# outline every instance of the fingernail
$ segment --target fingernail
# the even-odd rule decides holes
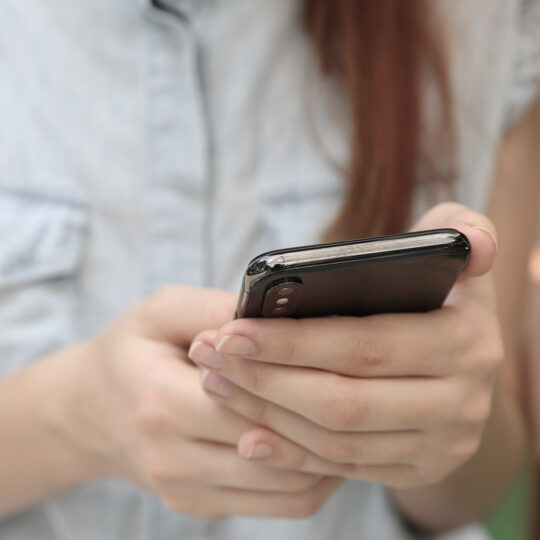
[[[193,342],[188,353],[188,357],[195,363],[201,366],[218,370],[223,367],[224,360],[223,355],[218,352],[210,345],[198,340]]]
[[[253,355],[256,351],[256,345],[246,337],[237,335],[229,335],[222,338],[216,347],[216,350],[226,354],[244,356]]]
[[[481,226],[475,226],[476,229],[481,230],[487,233],[492,239],[494,243],[496,252],[497,252],[498,248],[498,242],[493,232],[486,228]]]
[[[203,343],[201,340],[196,340],[191,343],[188,353],[188,356],[190,360],[194,361],[193,354],[198,347]]]
[[[205,370],[201,376],[201,384],[204,389],[217,395],[223,397],[230,397],[232,390],[232,384],[222,376],[213,371]]]
[[[273,448],[269,445],[265,443],[257,443],[251,445],[248,449],[247,453],[244,457],[247,459],[262,459],[270,457],[273,453]]]

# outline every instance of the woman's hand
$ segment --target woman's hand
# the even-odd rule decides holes
[[[100,462],[100,476],[120,476],[153,492],[170,508],[192,516],[211,518],[234,514],[282,517],[297,517],[312,514],[339,484],[339,480],[306,473],[273,469],[243,460],[237,455],[236,446],[242,433],[253,429],[254,423],[208,399],[199,386],[199,371],[187,358],[187,349],[194,335],[205,327],[223,324],[231,318],[237,296],[225,292],[176,286],[164,289],[127,312],[87,345],[84,359],[76,367],[74,387],[64,412],[70,439],[93,455],[95,462]]]
[[[262,427],[245,431],[238,445],[239,455],[274,467],[374,481],[393,486],[416,486],[436,483],[470,458],[479,446],[484,426],[489,416],[496,377],[503,355],[490,270],[497,249],[489,219],[451,203],[436,206],[415,228],[454,227],[465,233],[471,242],[472,254],[466,269],[441,310],[420,314],[386,314],[359,318],[345,317],[306,319],[246,319],[229,322],[219,330],[201,332],[191,347],[190,358],[206,369],[201,377],[203,387],[214,400]]]

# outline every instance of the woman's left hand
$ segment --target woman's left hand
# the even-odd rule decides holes
[[[431,210],[415,228],[454,227],[466,234],[471,244],[471,257],[463,274],[442,308],[428,313],[301,319],[240,319],[228,323],[220,329],[204,331],[191,343],[190,358],[204,368],[201,381],[209,396],[261,426],[243,434],[238,445],[240,455],[265,465],[326,475],[349,477],[391,485],[411,487],[436,483],[463,464],[479,447],[484,426],[489,416],[496,378],[503,354],[490,272],[496,249],[493,224],[486,218],[454,203],[446,203]]]

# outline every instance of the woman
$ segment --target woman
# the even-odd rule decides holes
[[[4,4],[1,26],[2,192],[1,348],[4,377],[0,383],[0,506],[2,538],[395,538],[454,529],[455,537],[482,537],[482,529],[462,525],[483,517],[498,502],[522,460],[526,439],[511,373],[521,297],[519,277],[524,270],[532,219],[536,206],[536,153],[527,145],[538,132],[538,107],[529,109],[536,97],[533,32],[519,31],[518,23],[538,12],[538,2],[439,2],[432,18],[424,2],[333,2],[57,1],[54,6],[35,1]],[[494,224],[486,217],[453,203],[432,208],[416,223],[419,228],[454,226],[468,234],[474,251],[465,275],[443,309],[429,314],[296,321],[231,321],[236,295],[219,289],[235,290],[248,258],[267,249],[407,228],[449,184],[432,178],[454,178],[455,199],[481,211],[491,197],[490,215],[499,229],[498,288],[502,334],[499,329],[491,271],[496,247]],[[502,362],[502,340],[507,350],[500,385],[494,384]],[[204,368],[202,380],[187,356]],[[521,69],[527,70],[521,84],[512,84]]]

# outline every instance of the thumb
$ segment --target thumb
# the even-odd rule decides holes
[[[191,287],[182,285],[169,285],[158,291],[140,304],[138,314],[139,330],[147,336],[183,346],[189,346],[192,340],[199,332],[212,328],[219,328],[233,319],[238,295],[228,291],[216,289]]]
[[[484,275],[492,268],[497,248],[497,239],[496,228],[490,219],[458,203],[448,202],[439,204],[431,209],[412,227],[412,231],[440,228],[453,228],[458,230],[466,236],[471,246],[471,252],[469,260],[462,275],[472,277]]]

